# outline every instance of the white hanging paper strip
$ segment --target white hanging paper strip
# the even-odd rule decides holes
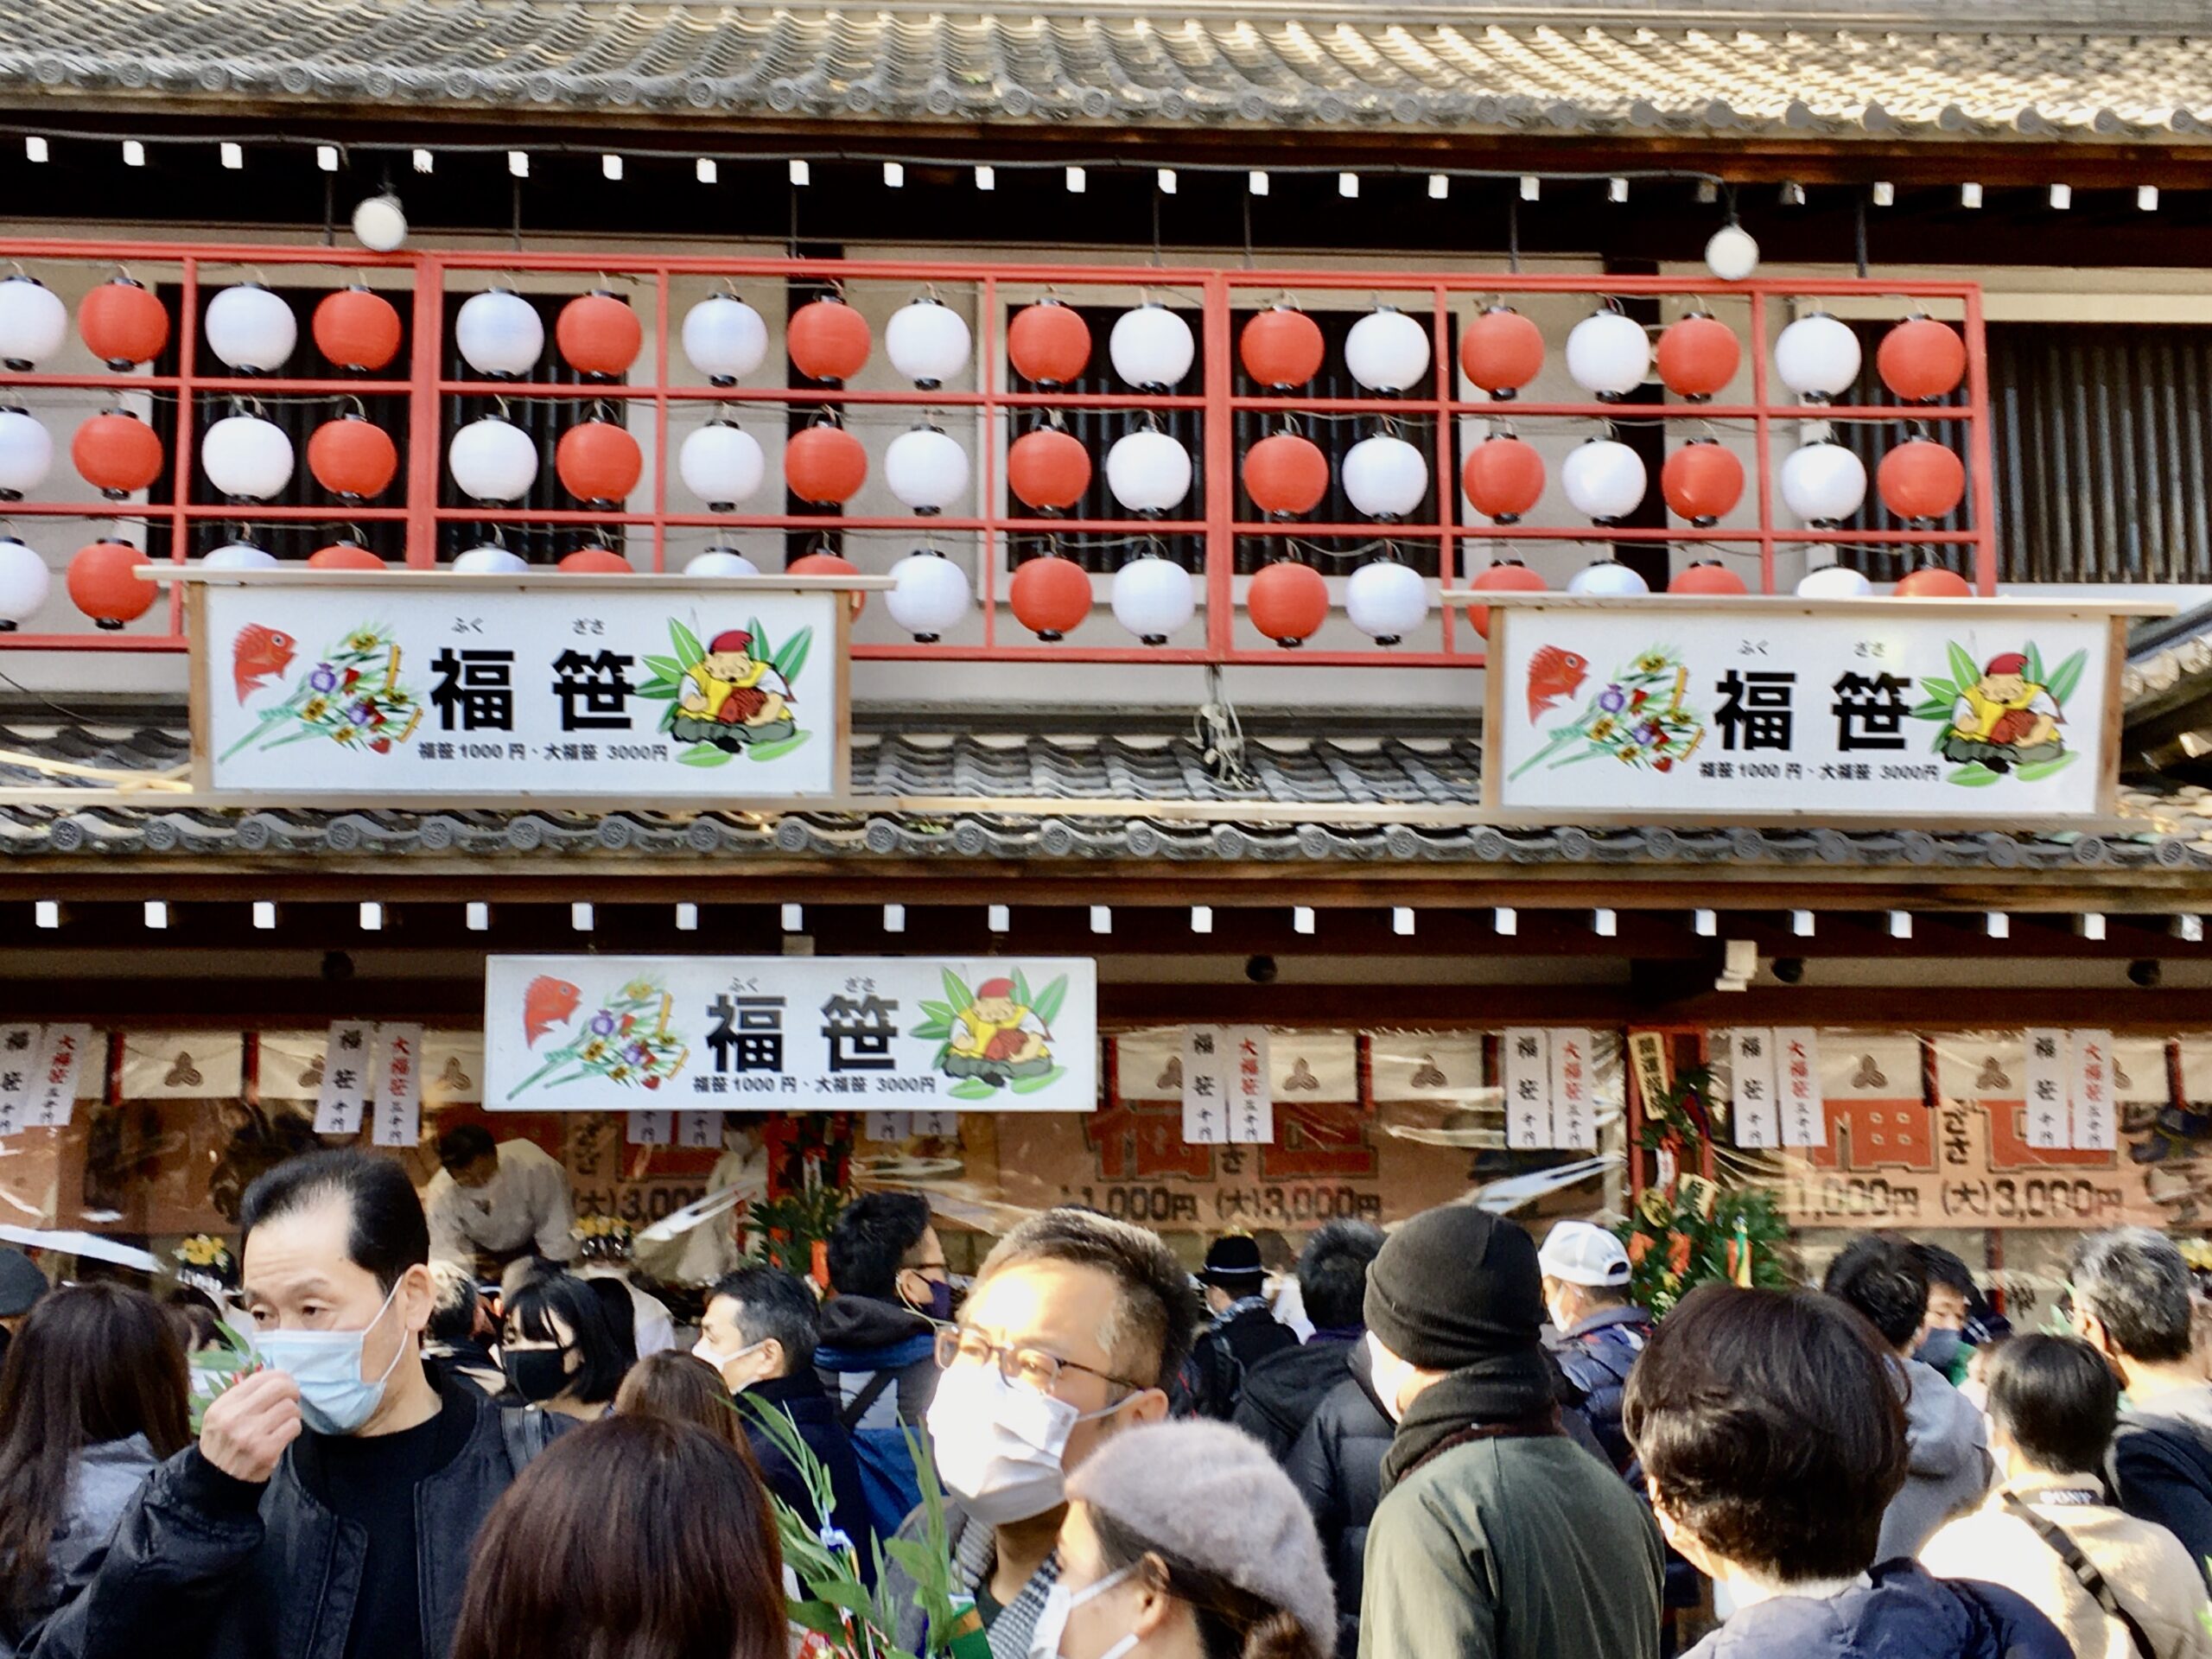
[[[58,1128],[68,1124],[76,1102],[79,1071],[96,1043],[90,1024],[64,1024],[47,1027],[41,1063],[23,1120],[27,1128]]]
[[[377,1080],[373,1100],[373,1144],[382,1147],[415,1147],[420,1141],[423,1027],[411,1024],[379,1024],[375,1032],[378,1053]]]
[[[2115,1147],[2116,1135],[2113,1073],[2113,1036],[2110,1030],[2084,1029],[2069,1033],[2072,1077],[2069,1146],[2080,1149],[2109,1150]]]
[[[1262,1027],[1228,1027],[1230,1113],[1228,1140],[1234,1143],[1268,1145],[1274,1141],[1274,1116],[1270,1085],[1269,1033]]]
[[[1773,1046],[1782,1143],[1785,1146],[1812,1147],[1827,1145],[1829,1138],[1820,1077],[1817,1034],[1813,1027],[1777,1028]]]
[[[2057,1028],[2031,1028],[2026,1032],[2025,1099],[2026,1134],[2029,1147],[2038,1149],[2064,1149],[2069,1143],[2068,1033]]]
[[[1501,1048],[1501,1075],[1509,1149],[1541,1149],[1555,1146],[1552,1105],[1548,1033],[1544,1028],[1509,1028],[1503,1033]]]
[[[327,1034],[326,1031],[264,1031],[257,1034],[256,1074],[259,1097],[264,1104],[276,1102],[315,1102],[324,1071]]]
[[[650,1147],[668,1145],[672,1135],[671,1112],[665,1110],[632,1110],[626,1113],[626,1144]]]
[[[867,1139],[882,1142],[900,1142],[912,1138],[954,1138],[959,1134],[957,1112],[937,1111],[933,1112],[870,1112],[865,1116],[864,1132]]]
[[[0,1136],[13,1135],[25,1127],[25,1118],[45,1049],[43,1027],[34,1024],[0,1027]]]
[[[1763,1028],[1738,1028],[1728,1033],[1732,1068],[1733,1140],[1738,1147],[1770,1148],[1781,1144],[1781,1126],[1777,1098],[1773,1030]]]
[[[1184,1093],[1184,1059],[1189,1033],[1179,1027],[1154,1029],[1120,1034],[1113,1039],[1116,1092],[1123,1101],[1156,1101],[1181,1099]]]
[[[1224,1144],[1229,1141],[1228,1116],[1230,1069],[1226,1028],[1216,1027],[1195,1027],[1185,1029],[1180,1064],[1180,1092],[1183,1103],[1183,1141],[1190,1144]]]
[[[1272,1059],[1266,1074],[1272,1081],[1272,1094],[1285,1100],[1319,1103],[1357,1103],[1359,1099],[1357,1035],[1350,1032],[1323,1030],[1281,1033],[1268,1046]]]
[[[676,1145],[690,1149],[714,1148],[719,1145],[720,1113],[709,1111],[681,1111],[675,1114],[674,1133]]]
[[[323,1056],[314,1126],[317,1135],[356,1135],[374,1087],[373,1064],[374,1027],[365,1021],[334,1021],[330,1027]]]
[[[243,1042],[238,1035],[202,1030],[132,1031],[124,1037],[122,1100],[207,1099],[236,1100],[242,1091],[244,1081]]]
[[[1595,1113],[1592,1102],[1592,1033],[1587,1028],[1558,1028],[1550,1033],[1549,1076],[1555,1144],[1571,1149],[1594,1149],[1597,1144]]]
[[[434,1033],[426,1034],[423,1057],[423,1098],[425,1108],[435,1113],[459,1105],[481,1103],[484,1059],[481,1035],[475,1033]]]
[[[1372,1096],[1376,1103],[1436,1102],[1468,1107],[1491,1103],[1497,1091],[1484,1083],[1482,1035],[1478,1033],[1376,1033],[1369,1039]]]

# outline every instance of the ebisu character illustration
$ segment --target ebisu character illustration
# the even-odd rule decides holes
[[[954,1075],[1004,1080],[1035,1075],[1050,1069],[1049,1030],[1036,1012],[1017,999],[1014,981],[1002,977],[983,982],[976,989],[973,1001],[953,1018],[946,1071]]]
[[[1939,749],[1947,759],[1962,764],[1978,762],[1995,772],[2057,759],[2064,751],[2060,705],[2049,689],[2031,677],[2030,658],[2020,652],[2005,652],[1989,658],[1975,683],[1961,685]]]
[[[685,671],[671,734],[683,741],[709,743],[732,753],[755,744],[790,738],[795,731],[791,687],[771,661],[754,654],[753,634],[741,629],[715,634],[704,656]]]

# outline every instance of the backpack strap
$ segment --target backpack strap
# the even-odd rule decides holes
[[[2001,1496],[2006,1511],[2032,1528],[2072,1573],[2079,1583],[2107,1616],[2120,1622],[2126,1630],[2140,1659],[2156,1659],[2156,1649],[2139,1621],[2119,1602],[2101,1573],[2064,1529],[2008,1491]]]
[[[552,1432],[543,1411],[499,1408],[503,1443],[513,1472],[518,1474],[549,1445]]]
[[[874,1371],[868,1382],[840,1411],[840,1423],[849,1433],[858,1432],[859,1426],[876,1402],[891,1385],[897,1381],[898,1372],[886,1369]]]

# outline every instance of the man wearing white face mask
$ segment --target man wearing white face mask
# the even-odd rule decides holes
[[[254,1319],[259,1370],[209,1405],[198,1441],[161,1466],[118,1522],[105,1560],[82,1594],[42,1632],[32,1651],[43,1659],[143,1653],[174,1659],[443,1659],[466,1591],[469,1548],[487,1512],[561,1420],[493,1408],[471,1383],[424,1368],[420,1344],[434,1300],[424,1211],[403,1168],[391,1159],[345,1150],[313,1154],[272,1168],[248,1188],[242,1206],[243,1304]]]
[[[1065,1477],[1116,1434],[1166,1416],[1169,1404],[1162,1383],[1175,1376],[1202,1316],[1185,1270],[1155,1235],[1087,1211],[1064,1207],[1033,1217],[1009,1232],[982,1264],[958,1325],[941,1333],[937,1354],[943,1373],[927,1421],[945,1489],[956,1590],[973,1596],[995,1659],[1026,1659],[1061,1566],[1056,1546],[1065,1505]],[[911,1580],[894,1563],[886,1576],[902,1617],[894,1637],[906,1650],[921,1652],[925,1627]],[[918,1514],[900,1531],[903,1538],[919,1535]]]

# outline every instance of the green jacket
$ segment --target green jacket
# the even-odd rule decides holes
[[[1416,1469],[1386,1496],[1375,1514],[1366,1548],[1358,1659],[1658,1659],[1663,1556],[1658,1532],[1647,1510],[1617,1474],[1567,1438],[1555,1436],[1480,1440],[1445,1451]]]

